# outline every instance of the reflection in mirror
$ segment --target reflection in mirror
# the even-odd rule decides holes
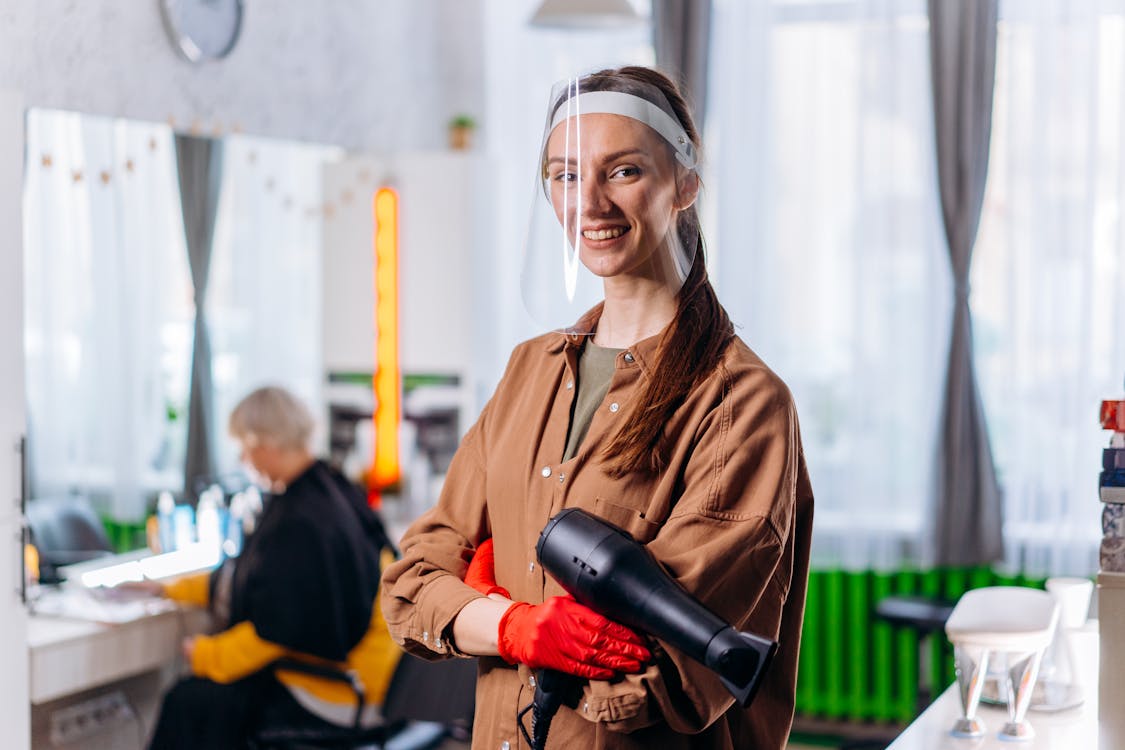
[[[232,135],[221,140],[221,179],[209,251],[196,258],[196,279],[205,268],[202,292],[209,343],[211,387],[198,402],[209,407],[205,421],[207,469],[185,477],[197,295],[186,241],[175,136],[169,126],[34,109],[28,113],[24,212],[26,348],[30,497],[85,496],[112,528],[140,530],[160,490],[183,491],[238,469],[238,455],[226,436],[226,414],[238,399],[255,386],[269,381],[290,387],[319,411],[320,356],[321,166],[340,157],[336,148]],[[120,548],[144,543],[142,533],[114,540]],[[198,431],[190,440],[201,445]]]

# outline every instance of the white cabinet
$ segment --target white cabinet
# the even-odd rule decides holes
[[[400,361],[403,374],[446,374],[467,377],[472,363],[473,327],[473,262],[479,258],[486,212],[485,157],[453,152],[432,152],[381,157],[356,155],[324,168],[324,192],[329,210],[324,223],[324,361],[327,372],[371,372],[375,363],[373,195],[379,187],[391,187],[398,192]]]
[[[20,491],[21,475],[17,449],[21,436],[25,433],[24,388],[22,233],[22,180],[24,161],[24,116],[22,100],[17,93],[0,89],[0,673],[3,677],[0,705],[0,724],[4,734],[3,747],[21,750],[30,747],[27,613],[19,597],[22,563]]]

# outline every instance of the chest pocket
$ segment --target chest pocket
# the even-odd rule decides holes
[[[646,544],[654,539],[662,525],[645,517],[645,511],[622,505],[598,496],[595,500],[594,514],[608,522],[626,531],[639,543]]]

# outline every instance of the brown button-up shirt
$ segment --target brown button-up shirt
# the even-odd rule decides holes
[[[606,476],[600,452],[652,371],[660,336],[647,339],[618,355],[613,381],[575,457],[561,461],[573,402],[581,338],[552,333],[517,346],[497,390],[455,454],[437,506],[416,521],[402,539],[403,558],[385,570],[383,582],[383,613],[394,638],[408,651],[428,659],[457,655],[450,623],[467,603],[480,595],[461,581],[477,543],[494,538],[497,582],[517,600],[538,603],[566,592],[542,570],[534,554],[538,536],[549,519],[563,508],[581,507],[629,531],[696,599],[737,628],[779,640],[779,650],[751,707],[741,709],[713,673],[671,647],[654,646],[655,659],[644,672],[608,681],[587,681],[575,709],[562,707],[551,725],[548,748],[745,748],[782,750],[792,723],[799,642],[806,587],[813,500],[801,446],[796,412],[788,389],[739,338],[732,339],[717,370],[694,388],[665,428],[675,437],[668,468],[658,475],[638,473],[616,480]],[[472,748],[527,747],[517,727],[517,713],[533,699],[532,673],[493,656],[481,658]]]

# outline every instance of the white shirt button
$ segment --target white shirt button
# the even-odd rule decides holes
[[[610,404],[609,410],[613,413],[614,413],[618,412],[619,408],[619,404],[616,402],[614,402]]]
[[[565,479],[565,475],[560,473],[558,478],[560,483],[563,483]]]
[[[423,634],[423,641],[428,643],[429,637],[428,631],[424,631]]]
[[[633,355],[629,352],[625,352],[624,357],[623,357],[625,362],[629,363],[633,363],[634,359]]]
[[[507,741],[503,741],[500,746],[500,750],[510,750],[510,743]]]
[[[530,561],[529,566],[529,572],[533,572],[535,567],[535,563]]]
[[[541,475],[545,478],[549,478],[551,476],[552,472],[551,468],[548,466],[544,466],[541,471]]]
[[[573,380],[568,380],[565,386],[567,390],[573,389]]]
[[[434,644],[436,648],[441,649],[442,647],[442,643],[440,638],[435,638]]]
[[[529,684],[532,688],[536,687],[536,681],[534,676],[529,677]]]

